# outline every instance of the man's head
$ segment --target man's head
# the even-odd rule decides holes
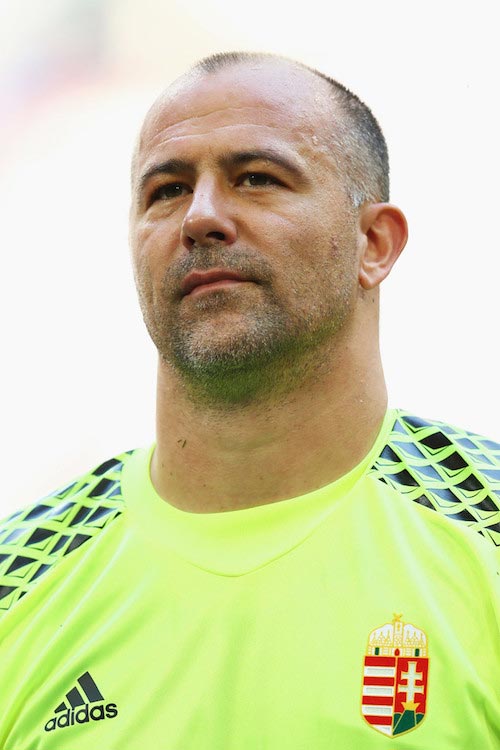
[[[344,87],[297,63],[267,55],[235,54],[211,57],[197,65],[159,97],[147,115],[134,159],[131,239],[138,290],[145,321],[164,364],[174,369],[193,390],[213,400],[248,401],[276,388],[286,389],[322,364],[331,366],[331,354],[373,314],[367,296],[374,302],[374,290],[388,272],[404,243],[406,229],[399,211],[384,204],[388,197],[388,165],[384,139],[370,111]],[[208,286],[216,277],[220,280],[217,286]]]
[[[359,206],[366,201],[377,202],[389,202],[389,162],[386,142],[380,127],[371,110],[352,92],[342,84],[319,71],[296,61],[267,53],[229,52],[214,54],[199,61],[167,91],[174,90],[177,85],[198,74],[214,74],[226,68],[264,63],[277,65],[281,64],[310,73],[327,84],[332,107],[329,136],[332,145],[340,162],[343,175],[354,205]],[[134,154],[133,169],[134,174],[137,154]],[[160,96],[152,111],[162,99]]]

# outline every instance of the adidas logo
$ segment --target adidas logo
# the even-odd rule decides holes
[[[57,729],[93,721],[97,721],[116,717],[118,713],[116,703],[109,703],[105,704],[105,700],[89,672],[85,672],[77,680],[79,686],[74,687],[66,693],[67,704],[64,700],[53,710],[56,715],[45,724],[45,731],[49,732]]]

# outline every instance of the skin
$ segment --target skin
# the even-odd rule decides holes
[[[134,271],[145,322],[159,353],[157,403],[157,443],[151,463],[151,479],[160,496],[183,511],[212,512],[240,509],[298,496],[332,482],[354,467],[370,451],[385,415],[387,398],[378,344],[378,288],[404,247],[407,236],[406,219],[397,207],[383,203],[367,203],[355,209],[351,206],[329,135],[337,117],[326,82],[287,62],[264,61],[227,68],[211,74],[189,74],[161,95],[146,117],[134,160],[130,236]],[[203,287],[183,296],[182,283],[191,272],[217,268],[238,272],[245,280]],[[169,161],[169,173],[153,173]]]

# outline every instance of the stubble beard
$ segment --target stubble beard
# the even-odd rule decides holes
[[[219,409],[267,403],[278,398],[286,400],[288,394],[308,379],[314,380],[327,364],[323,346],[340,332],[349,316],[350,300],[348,276],[350,268],[336,269],[336,287],[328,297],[310,289],[314,304],[309,298],[307,308],[285,304],[276,291],[272,269],[265,259],[243,251],[229,253],[222,248],[213,248],[185,258],[167,272],[159,294],[155,299],[151,282],[143,277],[138,283],[139,296],[145,322],[162,362],[177,374],[193,400],[203,405]],[[189,299],[182,299],[178,292],[180,280],[193,269],[205,270],[222,266],[257,280],[245,289],[237,286],[201,294]],[[300,298],[300,289],[291,287],[290,301]],[[331,240],[335,255],[340,256],[336,244]]]

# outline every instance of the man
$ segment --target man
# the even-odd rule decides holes
[[[159,353],[156,444],[111,459],[75,482],[6,521],[0,539],[2,667],[0,745],[7,750],[104,748],[186,750],[387,749],[396,736],[398,748],[440,749],[499,748],[500,728],[498,579],[500,446],[476,435],[388,408],[378,344],[378,289],[406,243],[404,214],[388,201],[388,162],[384,138],[370,110],[343,86],[300,64],[272,56],[234,53],[205,59],[164,92],[148,112],[133,159],[130,235],[135,276],[145,322]]]

